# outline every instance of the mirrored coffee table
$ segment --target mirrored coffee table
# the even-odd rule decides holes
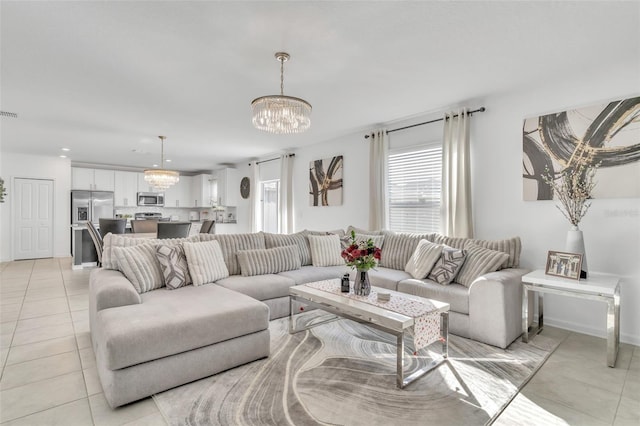
[[[397,337],[396,355],[397,387],[402,388],[441,365],[448,358],[448,316],[450,305],[446,303],[381,288],[372,287],[372,292],[385,292],[391,294],[391,298],[400,297],[432,304],[432,312],[440,315],[440,334],[442,343],[441,354],[423,367],[405,377],[404,365],[405,347],[404,334],[412,331],[414,324],[414,318],[353,298],[348,297],[343,294],[329,292],[304,285],[299,285],[289,288],[290,302],[289,333],[293,334],[342,318],[349,319],[391,334]],[[333,314],[337,316],[299,328],[296,327],[296,317],[306,311],[298,304],[307,305]],[[335,283],[339,286],[340,280],[336,278]]]

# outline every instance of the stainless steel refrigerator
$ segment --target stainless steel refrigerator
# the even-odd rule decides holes
[[[89,221],[98,224],[99,218],[114,218],[114,193],[103,191],[77,191],[71,191],[71,224],[80,224]]]

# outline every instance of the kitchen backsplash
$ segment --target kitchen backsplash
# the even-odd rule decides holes
[[[216,211],[212,209],[193,208],[193,209],[161,207],[115,207],[115,215],[130,215],[132,219],[137,212],[156,212],[161,213],[163,217],[171,217],[180,221],[190,221],[190,212],[197,212],[198,217],[202,217],[201,212],[205,212],[209,219],[214,219],[219,223],[223,223],[227,222],[232,223],[236,223],[236,209],[233,207],[228,207],[223,211]]]

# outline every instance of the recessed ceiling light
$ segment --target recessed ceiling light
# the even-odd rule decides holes
[[[67,158],[67,156],[65,155],[61,155],[58,157],[63,158]]]
[[[157,164],[153,164],[153,167],[158,167],[158,165]]]
[[[165,162],[170,162],[173,160],[170,159],[166,159]]]
[[[61,150],[67,152],[71,150],[68,148],[61,148]]]

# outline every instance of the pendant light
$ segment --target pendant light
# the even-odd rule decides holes
[[[277,52],[274,57],[280,62],[280,95],[270,95],[257,98],[252,101],[251,105],[253,116],[252,120],[253,124],[257,129],[276,134],[283,134],[300,133],[306,131],[310,126],[311,105],[303,99],[284,95],[284,62],[290,59],[290,55],[284,52]]]
[[[179,172],[160,168],[158,169],[150,169],[144,170],[144,177],[145,181],[155,188],[160,190],[164,190],[175,184],[179,181]],[[161,160],[160,167],[164,167],[164,144],[165,136],[159,136],[161,143]]]

